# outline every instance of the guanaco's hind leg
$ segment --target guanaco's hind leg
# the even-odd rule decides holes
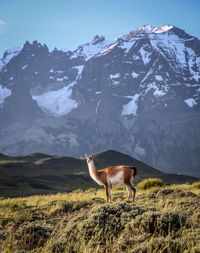
[[[136,191],[136,189],[132,184],[131,182],[130,186],[133,193],[133,196],[132,201],[136,200],[135,199]]]
[[[131,179],[127,179],[124,183],[127,189],[128,193],[128,202],[129,200],[134,201],[136,193],[136,190],[132,183],[132,177]]]
[[[111,187],[107,184],[105,185],[104,186],[106,193],[106,198],[107,202],[112,201],[112,198]]]
[[[125,184],[127,192],[128,192],[127,201],[130,201],[133,197],[133,193],[131,187],[127,184]]]

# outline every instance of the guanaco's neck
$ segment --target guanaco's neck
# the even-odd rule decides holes
[[[97,176],[97,171],[93,160],[91,160],[90,162],[89,160],[88,166],[90,175],[92,178],[96,178]]]

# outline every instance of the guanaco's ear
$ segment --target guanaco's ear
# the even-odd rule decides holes
[[[91,157],[92,158],[94,158],[94,154],[92,152]]]
[[[88,158],[86,153],[85,156],[86,160]]]

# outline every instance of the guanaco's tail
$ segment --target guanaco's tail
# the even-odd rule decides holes
[[[130,167],[134,172],[133,176],[135,177],[137,174],[137,168],[133,166]]]

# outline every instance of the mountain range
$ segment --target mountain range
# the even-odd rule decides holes
[[[73,51],[67,51],[55,49],[50,52],[47,46],[36,41],[26,43],[21,47],[7,50],[0,61],[0,152],[16,156],[36,152],[47,153],[51,155],[64,155],[78,157],[82,156],[86,153],[97,152],[107,149],[114,149],[132,156],[164,172],[173,172],[200,177],[200,65],[200,41],[179,28],[171,25],[156,27],[146,25],[112,41],[108,41],[102,36],[96,35],[91,42],[81,45]]]

